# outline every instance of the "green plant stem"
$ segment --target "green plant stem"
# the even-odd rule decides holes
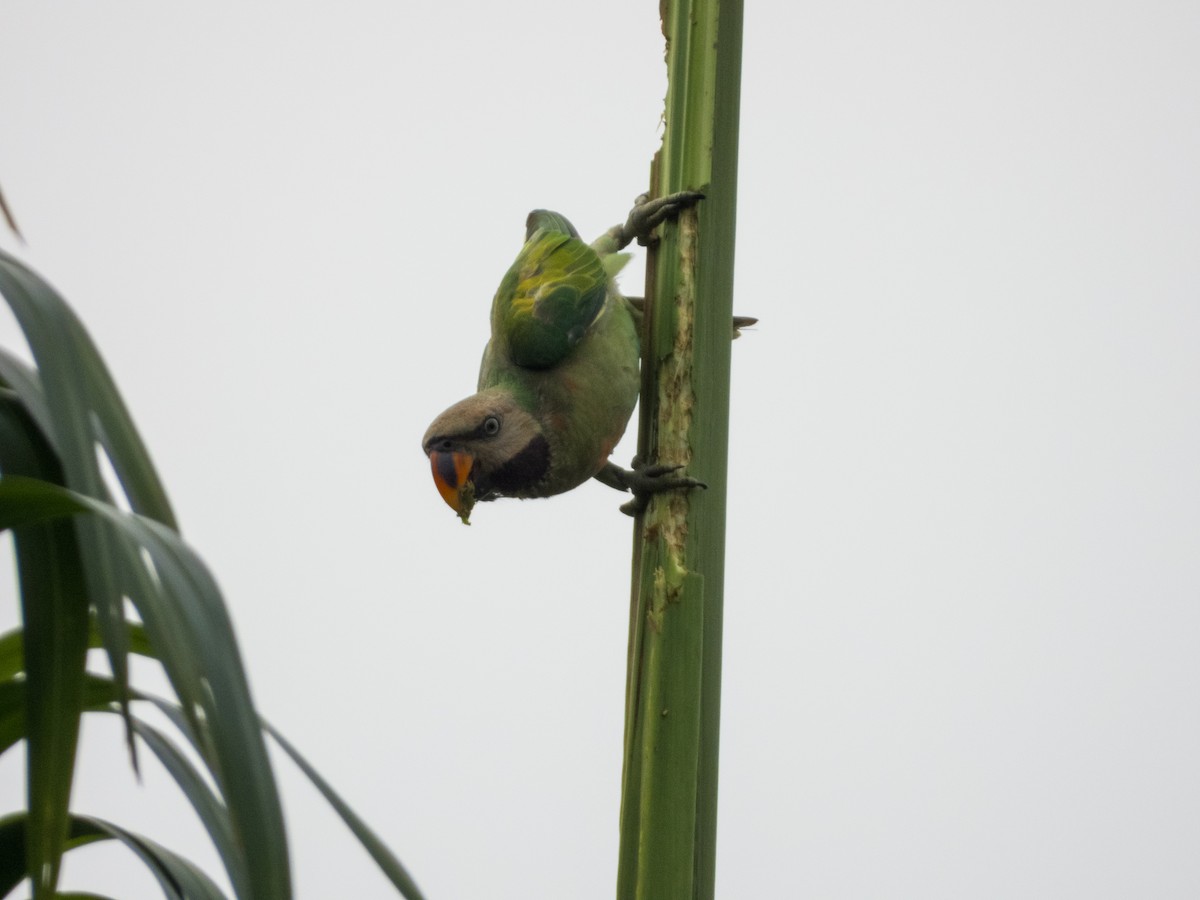
[[[620,899],[711,898],[714,890],[730,352],[742,8],[741,0],[665,0],[662,8],[669,77],[663,143],[652,172],[652,196],[700,189],[707,197],[663,229],[663,238],[648,258],[639,454],[645,461],[684,464],[708,489],[657,495],[635,525],[618,891]]]

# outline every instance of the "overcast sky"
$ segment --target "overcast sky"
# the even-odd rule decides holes
[[[777,3],[747,4],[735,308],[763,322],[734,346],[718,881],[721,898],[1194,898],[1200,894],[1200,7],[1195,2]],[[590,238],[621,219],[645,184],[666,86],[656,2],[214,3],[5,3],[0,18],[0,182],[29,243],[15,248],[74,303],[111,365],[169,489],[185,533],[215,570],[233,613],[258,703],[392,846],[434,900],[612,897],[615,879],[631,527],[616,493],[594,482],[555,500],[484,504],[464,528],[436,493],[418,442],[432,417],[473,389],[492,293],[519,246],[529,208],[560,209]],[[215,853],[167,777],[149,764],[144,789],[133,788],[115,721],[87,725],[75,807],[147,833],[216,871]],[[339,822],[287,763],[279,764],[300,898],[388,897],[388,887]],[[106,844],[69,856],[66,885],[138,900],[159,894],[128,851]],[[0,758],[0,811],[23,804],[22,754]],[[11,575],[3,577],[0,627],[17,622]],[[641,293],[640,258],[621,282]]]

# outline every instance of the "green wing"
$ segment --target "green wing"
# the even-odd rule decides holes
[[[603,310],[607,292],[607,276],[597,252],[580,240],[568,220],[555,213],[538,210],[530,214],[525,245],[505,277],[493,301],[492,316],[493,334],[502,340],[512,361],[519,366],[538,369],[551,367],[561,361],[584,336]]]

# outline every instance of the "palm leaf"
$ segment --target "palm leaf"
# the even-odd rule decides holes
[[[292,744],[288,741],[272,726],[264,721],[263,726],[323,795],[378,865],[385,875],[407,900],[422,900],[423,896],[412,878],[400,861],[391,851],[306,760]]]
[[[84,816],[72,816],[69,821],[68,849],[102,840],[115,840],[123,844],[137,856],[154,876],[166,897],[172,900],[229,900],[212,879],[190,862],[146,837],[130,832],[102,819]],[[0,820],[0,896],[8,895],[26,875],[19,865],[12,864],[23,856],[28,824],[27,816],[21,812]]]
[[[101,820],[70,815],[68,805],[80,717],[87,710],[122,714],[132,750],[140,737],[174,778],[208,830],[240,899],[282,900],[291,896],[287,846],[279,799],[263,736],[266,727],[320,790],[404,896],[413,900],[421,895],[401,863],[283,737],[261,721],[251,697],[230,619],[218,588],[205,564],[180,538],[166,494],[107,368],[82,325],[55,290],[20,261],[0,251],[0,289],[28,340],[34,367],[0,348],[0,530],[13,529],[21,578],[24,630],[0,636],[0,754],[24,737],[28,745],[29,812],[0,820],[0,896],[35,871],[34,897],[95,895],[55,893],[61,854],[86,842],[113,839],[125,845],[151,869],[166,897],[219,898],[222,891],[191,863],[149,840]],[[129,689],[127,657],[131,651],[159,659],[180,702],[176,704]],[[157,706],[195,749],[211,779],[183,751],[179,741],[130,713],[130,700],[145,700]],[[105,452],[132,512],[113,504],[97,458]],[[87,647],[104,647],[113,673],[112,679],[85,672]],[[142,624],[125,621],[126,597],[137,608]]]
[[[27,800],[32,819],[25,844],[28,870],[39,874],[34,886],[34,897],[50,896],[55,890],[67,828],[68,812],[81,712],[87,636],[87,600],[84,573],[75,532],[69,520],[58,519],[16,525],[13,531],[24,626],[25,716],[24,730],[27,741]],[[9,397],[0,397],[0,471],[61,480],[54,456],[24,410]]]
[[[195,733],[205,737],[196,743],[226,802],[240,862],[230,872],[245,871],[247,896],[258,898],[290,897],[290,881],[285,834],[276,786],[228,617],[216,585],[204,565],[173,531],[155,521],[54,484],[18,476],[0,478],[0,529],[42,514],[48,522],[72,513],[113,530],[115,547],[137,551],[126,559],[129,571],[140,578],[135,599],[152,646],[167,648],[158,653]]]

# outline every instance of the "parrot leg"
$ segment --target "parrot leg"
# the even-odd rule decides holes
[[[642,246],[647,246],[655,241],[653,230],[665,220],[675,217],[682,211],[705,197],[703,193],[692,191],[683,191],[653,199],[644,194],[638,197],[624,224],[612,227],[601,240],[612,245],[604,248],[606,252],[617,252],[635,240]]]
[[[620,507],[621,511],[631,516],[639,515],[645,508],[653,494],[675,489],[707,488],[706,484],[689,476],[673,474],[684,466],[662,464],[646,466],[635,457],[632,469],[625,469],[609,461],[593,478],[617,490],[633,492],[634,498]]]

